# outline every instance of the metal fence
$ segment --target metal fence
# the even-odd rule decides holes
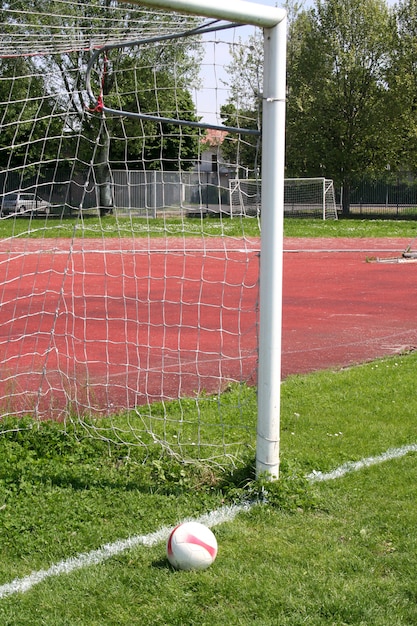
[[[161,212],[171,212],[175,215],[184,212],[191,214],[204,211],[216,213],[230,207],[229,184],[230,177],[227,173],[213,172],[171,172],[161,171],[113,170],[110,175],[115,209],[122,213],[129,213],[139,216],[155,216]],[[82,172],[69,168],[57,169],[23,177],[18,172],[0,171],[0,195],[13,191],[19,190],[36,193],[53,204],[56,213],[70,214],[83,210],[97,209],[100,205],[98,190],[99,186],[94,175],[94,167],[87,172]],[[352,185],[350,196],[350,216],[355,217],[370,218],[417,219],[417,179],[412,173],[395,178],[391,175],[388,179],[379,181],[361,180]],[[336,202],[339,212],[342,205],[343,189],[336,189]]]
[[[155,216],[160,212],[168,212],[179,213],[183,211],[190,213],[207,209],[218,213],[223,205],[229,207],[229,174],[217,172],[182,172],[122,170],[112,170],[110,177],[114,206],[121,213],[132,213],[138,216]],[[55,213],[71,214],[83,210],[97,209],[100,205],[99,186],[92,169],[85,173],[62,169],[58,171],[52,171],[23,178],[16,172],[0,172],[0,195],[20,190],[37,194],[54,205]]]
[[[353,216],[358,216],[374,218],[377,217],[388,217],[402,219],[412,219],[417,218],[417,181],[413,175],[409,175],[393,180],[381,180],[375,181],[365,180],[359,181],[352,186],[350,197],[350,214]],[[341,197],[339,200],[341,206]]]
[[[161,211],[168,211],[177,212],[183,209],[189,212],[198,211],[202,209],[220,210],[222,206],[229,205],[229,190],[228,175],[215,172],[190,172],[138,171],[116,170],[112,172],[115,207],[120,211],[132,212],[138,214],[155,214]]]

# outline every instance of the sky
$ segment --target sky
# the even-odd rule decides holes
[[[203,117],[204,121],[211,124],[221,124],[219,113],[221,105],[225,103],[227,99],[227,90],[224,82],[227,81],[227,73],[223,67],[230,62],[229,45],[238,39],[246,40],[253,31],[253,27],[242,27],[230,31],[226,31],[220,32],[217,36],[213,34],[206,36],[206,52],[202,68],[200,73],[202,81],[202,86],[194,95],[194,99],[197,109],[198,115]],[[282,2],[277,3],[277,0],[245,0],[254,4],[273,6],[281,6]]]

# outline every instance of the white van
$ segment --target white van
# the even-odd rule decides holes
[[[41,214],[46,215],[50,214],[51,204],[44,200],[37,195],[32,193],[19,193],[8,193],[2,198],[1,209],[1,215],[16,214]]]

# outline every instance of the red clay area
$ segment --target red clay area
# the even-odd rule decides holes
[[[104,412],[162,399],[218,390],[232,380],[256,381],[258,302],[259,240],[204,239],[110,240],[26,240],[0,242],[0,403],[3,411],[47,413],[58,417],[72,404],[79,412],[91,407]],[[367,240],[361,239],[286,239],[284,257],[282,376],[331,367],[341,367],[417,347],[417,330],[414,300],[417,284],[417,263],[369,262],[372,257],[397,259],[410,241],[402,239]]]

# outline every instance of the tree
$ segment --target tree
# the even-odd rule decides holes
[[[10,39],[14,59],[0,60],[0,72],[21,77],[13,82],[15,96],[2,117],[2,137],[9,168],[18,165],[19,159],[38,161],[40,156],[76,165],[84,170],[87,162],[93,169],[99,195],[99,204],[104,214],[112,207],[110,167],[111,162],[141,162],[143,167],[174,167],[173,151],[179,151],[186,169],[198,154],[197,130],[187,132],[175,125],[164,124],[162,137],[157,123],[143,122],[143,126],[148,132],[148,140],[140,139],[136,128],[142,123],[125,121],[120,118],[107,118],[99,109],[93,110],[85,85],[86,67],[91,55],[91,42],[100,42],[109,31],[113,39],[124,41],[129,37],[140,41],[150,22],[155,32],[159,24],[162,33],[170,19],[162,12],[152,13],[122,5],[119,9],[112,0],[80,0],[75,4],[56,3],[52,0],[32,0],[30,7],[22,0],[14,0],[13,13],[8,14],[8,3],[1,2],[5,40]],[[185,38],[174,43],[166,41],[160,46],[137,46],[113,48],[104,62],[101,56],[94,77],[96,91],[117,109],[158,114],[162,107],[168,117],[184,114],[187,119],[195,120],[195,109],[188,89],[195,82],[198,70],[199,42]],[[38,91],[44,110],[41,117],[29,111],[30,106],[35,107],[34,90]],[[3,130],[9,126],[16,146],[25,144],[25,154],[19,155],[18,149],[10,149],[10,140]],[[183,17],[184,30],[194,24],[195,18]],[[20,35],[23,27],[25,32],[25,40],[32,43],[25,49]],[[18,101],[25,102],[23,111],[16,115],[16,107],[22,108]],[[3,102],[11,101],[10,93],[4,93]],[[9,85],[3,81],[0,90],[8,91]],[[117,9],[114,17],[112,12],[104,13],[108,7]],[[163,88],[156,96],[154,86]],[[24,135],[29,133],[31,139],[25,143]],[[18,90],[31,98],[19,97]],[[33,55],[39,48],[42,54]],[[41,153],[35,152],[42,144]],[[96,49],[101,43],[94,43]]]
[[[239,46],[232,46],[230,51],[232,60],[226,68],[229,79],[227,83],[230,88],[230,95],[226,104],[221,107],[221,117],[225,125],[235,127],[257,130],[261,127],[263,77],[263,39],[259,30],[254,32],[243,45],[242,39]],[[245,169],[260,171],[260,147],[258,139],[252,135],[240,135],[229,133],[222,145],[222,155],[227,161]]]
[[[416,88],[417,82],[417,0],[406,0],[395,6],[396,27],[395,32],[395,51],[389,78],[390,91],[395,95],[395,108],[397,119],[395,135],[398,143],[398,149],[391,163],[397,171],[412,171],[417,169],[417,92]]]
[[[0,117],[0,134],[1,138],[0,157],[0,165],[1,169],[22,168],[26,163],[34,164],[42,158],[52,158],[54,153],[53,147],[48,145],[41,139],[57,131],[62,123],[50,114],[54,109],[54,102],[45,92],[43,78],[38,71],[34,71],[33,61],[23,57],[1,59],[0,65],[0,99],[4,103]],[[33,171],[33,164],[28,168]]]
[[[333,178],[343,186],[343,213],[349,214],[350,191],[353,180],[365,172],[371,173],[386,167],[396,146],[393,133],[395,119],[388,79],[393,50],[393,28],[389,10],[383,0],[318,0],[314,9],[302,12],[293,23],[289,33],[291,54],[288,71],[287,146],[287,167],[290,174],[311,176],[318,175]]]
[[[247,134],[228,133],[225,138],[221,146],[221,150],[223,157],[228,163],[236,166],[236,171],[239,178],[239,167],[245,171],[245,176],[251,173],[259,173],[261,170],[261,147],[259,137]],[[251,109],[237,109],[232,103],[221,106],[221,117],[225,125],[237,128],[242,128],[255,130],[259,130],[260,124],[260,113]]]
[[[305,11],[297,1],[290,1],[285,5],[289,16],[287,66],[286,176],[327,176],[343,186],[343,208],[346,215],[349,211],[350,190],[354,179],[363,174],[373,175],[398,159],[401,143],[397,130],[399,90],[395,88],[396,73],[392,70],[395,53],[395,21],[384,0],[317,0],[313,8]],[[232,96],[223,111],[226,122],[243,115],[248,119],[259,120],[263,52],[260,39],[250,41],[246,51],[239,56],[235,55],[229,68]],[[247,149],[240,154],[249,161],[251,156]],[[234,141],[225,149],[231,154]],[[411,3],[417,0],[406,0]]]
[[[264,44],[263,36],[260,29],[256,29],[245,41],[239,40],[239,46],[230,46],[231,62],[226,68],[228,79],[226,83],[230,90],[230,95],[226,104],[221,107],[221,116],[225,125],[250,129],[260,130],[262,125],[262,107]],[[246,169],[251,169],[255,168],[257,172],[261,172],[261,154],[262,146],[259,140],[249,135],[237,135],[229,133],[222,145],[222,154],[228,161]],[[290,26],[298,15],[301,9],[301,4],[296,0],[286,0],[284,6],[287,11],[287,18]]]
[[[143,59],[140,55],[132,54],[120,61],[115,77],[116,83],[104,98],[106,105],[116,109],[122,108],[130,113],[144,114],[160,117],[198,121],[195,112],[195,107],[190,93],[180,80],[176,79],[169,67],[168,59],[158,60]],[[199,129],[166,122],[160,122],[127,117],[119,117],[106,121],[111,128],[112,135],[115,139],[112,143],[110,158],[115,164],[128,162],[132,170],[142,166],[147,169],[188,170],[194,166],[199,146]],[[123,141],[117,141],[117,137],[124,137]]]

